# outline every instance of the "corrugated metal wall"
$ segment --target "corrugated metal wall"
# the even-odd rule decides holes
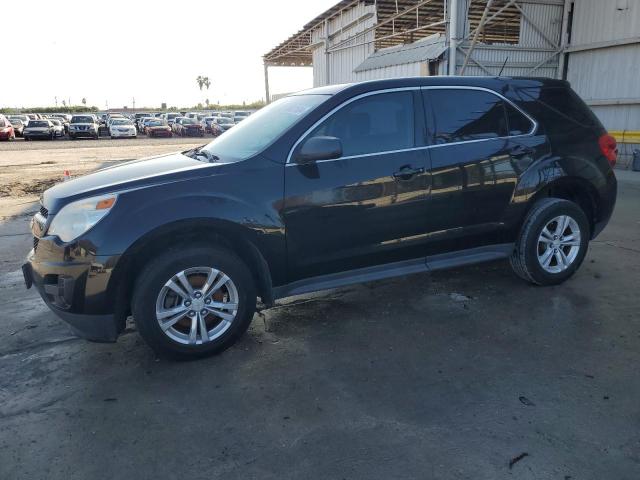
[[[420,62],[416,62],[412,63],[373,69],[355,73],[355,81],[361,81],[378,79],[400,77],[409,77],[422,76],[426,68],[426,64],[424,67]]]
[[[505,67],[502,74],[506,76],[525,76],[530,75],[554,78],[558,75],[558,56],[554,54],[559,48],[561,34],[564,5],[543,3],[539,4],[527,3],[521,3],[521,8],[529,19],[521,18],[520,38],[518,45],[489,45],[477,44],[470,58],[478,60],[493,74],[497,75],[506,61]],[[464,73],[466,75],[488,75],[486,71],[470,61]],[[457,61],[457,70],[459,73],[464,62],[464,55],[459,55]],[[549,60],[533,72],[532,69],[545,60]],[[469,31],[468,22],[464,29],[466,35]]]
[[[327,67],[327,57],[324,43],[320,43],[313,51],[314,86],[321,86],[327,84],[337,84],[355,81],[353,70],[370,55],[374,52],[374,38],[375,32],[371,31],[352,40],[344,45],[360,45],[332,52],[329,56],[329,63]],[[365,5],[363,1],[350,10],[345,10],[343,14],[328,22],[329,38],[329,48],[337,45],[343,41],[375,25],[377,20],[375,5]],[[312,44],[324,41],[326,36],[324,24],[312,32]],[[361,46],[365,42],[371,42]]]
[[[640,131],[640,43],[569,52],[568,58],[567,78],[575,90],[590,106],[608,130],[619,131]],[[570,48],[589,48],[600,42],[612,42],[640,37],[640,0],[576,0],[574,7],[573,24]],[[624,144],[620,147],[621,163],[626,164],[630,161],[632,149],[640,146]]]

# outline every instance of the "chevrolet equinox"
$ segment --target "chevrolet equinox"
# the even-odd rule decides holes
[[[47,305],[82,337],[97,341],[115,341],[132,314],[140,334],[157,353],[177,357],[200,357],[225,350],[246,331],[255,311],[258,296],[268,308],[279,298],[355,283],[500,259],[509,259],[517,276],[535,285],[556,285],[572,276],[584,259],[590,241],[602,231],[611,216],[616,198],[616,142],[565,81],[529,78],[433,77],[383,80],[317,88],[288,96],[268,105],[204,147],[130,162],[56,185],[43,193],[40,210],[32,220],[33,247],[23,268],[27,288],[34,284]]]

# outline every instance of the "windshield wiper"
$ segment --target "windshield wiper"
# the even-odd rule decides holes
[[[207,145],[202,145],[204,146],[197,147],[191,150],[184,152],[185,155],[192,158],[203,157],[209,162],[215,162],[220,160],[219,157],[203,149]]]

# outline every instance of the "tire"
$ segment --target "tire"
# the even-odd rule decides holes
[[[510,259],[511,266],[516,274],[521,278],[533,284],[546,286],[559,284],[565,281],[575,273],[583,261],[587,252],[590,235],[590,228],[588,220],[583,210],[576,204],[570,201],[556,198],[544,198],[535,203],[526,217],[517,240],[515,249]],[[564,231],[559,223],[553,220],[568,218]],[[574,229],[578,229],[579,239],[576,239]],[[566,244],[562,243],[566,234]],[[543,234],[545,227],[547,233]]]
[[[139,333],[149,346],[160,356],[181,359],[201,358],[222,352],[233,344],[244,334],[252,320],[256,305],[256,293],[252,275],[248,267],[232,252],[222,248],[197,245],[187,248],[177,248],[167,251],[147,264],[136,280],[132,304],[132,311]],[[183,299],[165,285],[170,281],[179,282],[176,277],[176,273],[193,270],[185,276],[192,282],[199,280],[202,287],[206,273],[192,273],[198,267],[213,268],[223,272],[230,280],[214,294],[213,299],[219,306],[225,301],[237,304],[234,318],[228,323],[211,313],[204,317],[206,337],[212,339],[206,341],[202,331],[199,315],[190,316],[193,310],[185,316],[185,302],[189,301],[202,303],[207,295],[199,298],[186,295],[183,288]],[[180,308],[181,319],[173,326],[163,331],[157,318],[157,308]],[[221,309],[222,313],[232,312],[228,309]],[[220,277],[216,276],[212,283],[216,283]],[[166,300],[174,301],[167,305]],[[169,317],[172,321],[177,317]],[[192,285],[194,289],[197,282]],[[195,335],[189,334],[195,331]]]

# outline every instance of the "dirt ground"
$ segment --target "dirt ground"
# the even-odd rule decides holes
[[[141,341],[132,323],[116,344],[95,344],[78,339],[46,308],[34,290],[25,291],[19,266],[30,247],[28,221],[40,188],[19,186],[59,178],[64,168],[79,172],[113,161],[184,149],[184,143],[118,144],[103,141],[50,150],[0,150],[1,182],[11,195],[0,198],[0,479],[63,479],[301,479],[638,480],[640,470],[640,173],[619,171],[619,198],[611,224],[591,246],[584,264],[574,277],[559,287],[537,288],[518,280],[504,262],[370,283],[289,299],[255,317],[250,330],[238,344],[220,356],[195,362],[170,362],[157,359]]]

